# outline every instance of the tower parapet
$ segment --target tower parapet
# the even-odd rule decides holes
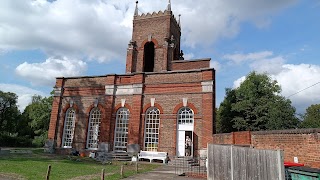
[[[169,1],[167,8],[163,11],[154,12],[150,13],[145,13],[139,14],[138,6],[138,2],[136,2],[136,8],[134,12],[133,25],[133,29],[132,38],[130,42],[134,42],[134,47],[133,44],[129,44],[127,54],[126,73],[141,72],[157,72],[170,71],[172,68],[172,61],[179,59],[180,48],[181,30],[179,23],[173,14],[171,10],[171,2]]]
[[[140,15],[138,14],[134,16],[134,20],[138,20],[151,18],[155,18],[159,17],[168,16],[170,15],[172,18],[174,22],[177,26],[178,27],[180,28],[180,26],[177,19],[175,17],[172,12],[173,11],[167,11],[169,10],[161,11],[161,10],[157,12],[155,11],[151,13],[143,13]]]

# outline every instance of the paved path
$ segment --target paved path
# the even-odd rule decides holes
[[[175,173],[175,167],[173,166],[164,165],[152,171],[135,175],[124,179],[131,180],[170,180],[174,179],[177,180],[200,180],[202,179],[196,178],[183,176],[179,176],[176,174]]]

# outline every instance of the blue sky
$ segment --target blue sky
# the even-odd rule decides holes
[[[176,17],[181,13],[182,35],[182,48],[185,54],[185,59],[212,58],[210,66],[216,69],[216,85],[217,107],[223,99],[226,87],[236,88],[250,71],[266,72],[282,86],[282,96],[289,97],[299,113],[305,112],[306,107],[320,102],[320,83],[293,96],[291,95],[312,85],[320,82],[320,22],[320,0],[237,0],[204,0],[200,1],[184,0],[172,0],[172,10]],[[89,75],[122,74],[125,70],[125,60],[127,44],[131,38],[133,13],[136,1],[130,0],[58,0],[54,1],[38,0],[1,0],[0,5],[0,90],[15,92],[19,97],[18,102],[21,111],[30,101],[32,95],[37,94],[44,96],[48,96],[55,82],[55,77],[85,76]],[[162,10],[166,8],[168,1],[164,0],[139,0],[139,13],[145,13]]]

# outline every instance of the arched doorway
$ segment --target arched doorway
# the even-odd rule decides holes
[[[183,107],[178,111],[177,118],[177,140],[176,151],[177,149],[176,155],[181,157],[182,156],[193,156],[194,145],[193,144],[194,139],[193,135],[194,127],[194,114],[193,110],[188,107]]]

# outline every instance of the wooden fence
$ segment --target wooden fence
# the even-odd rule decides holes
[[[239,147],[231,145],[222,145],[208,144],[208,163],[207,174],[209,180],[284,180],[285,178],[283,152],[279,150],[262,150],[245,147]]]

